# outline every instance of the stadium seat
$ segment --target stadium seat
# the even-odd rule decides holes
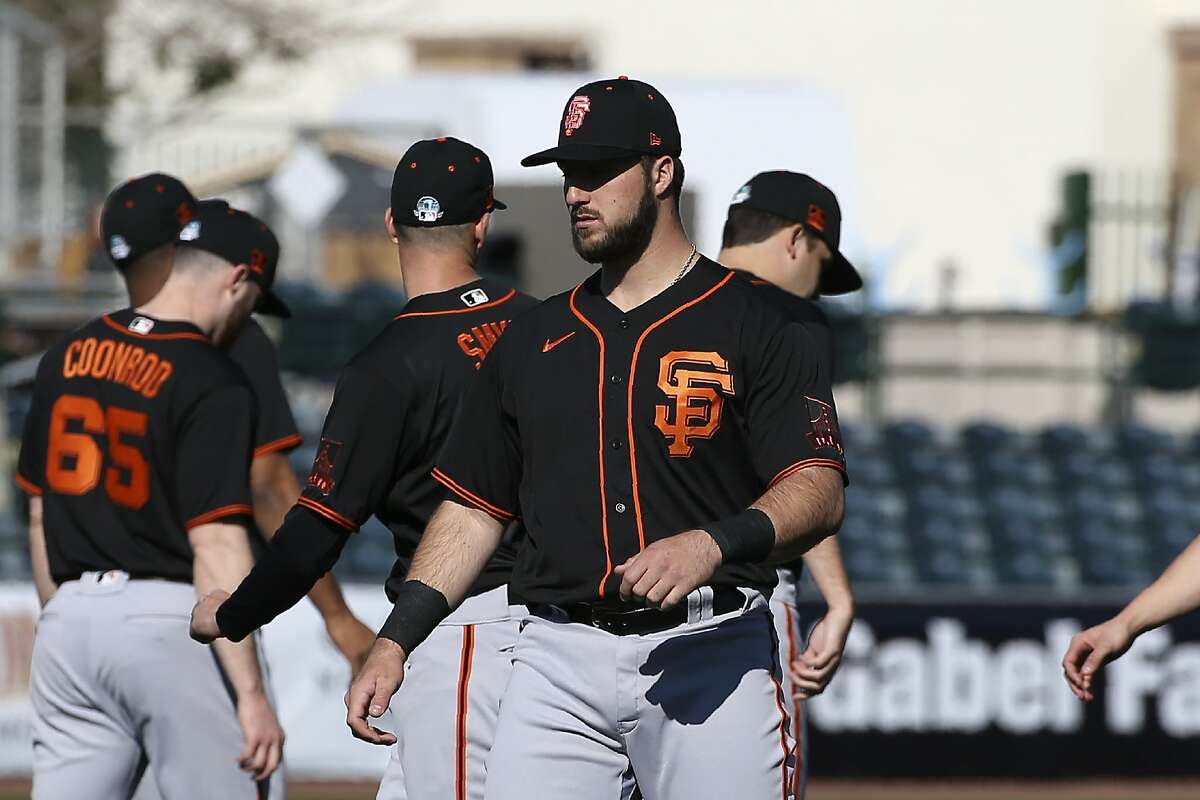
[[[960,437],[964,450],[974,456],[991,454],[1019,449],[1019,443],[1017,434],[1009,428],[990,421],[978,421],[969,423],[962,428]]]
[[[888,449],[894,453],[911,452],[915,450],[931,447],[935,441],[934,431],[929,425],[917,420],[908,419],[894,422],[884,426],[884,440]]]

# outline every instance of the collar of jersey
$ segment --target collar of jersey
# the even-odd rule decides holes
[[[710,290],[728,274],[729,270],[701,255],[694,266],[677,282],[635,308],[623,312],[604,296],[600,287],[600,270],[592,274],[580,287],[578,298],[589,315],[594,315],[607,322],[623,319],[649,324],[671,313]]]
[[[494,302],[508,293],[507,289],[497,293],[491,285],[485,279],[481,278],[445,291],[420,295],[411,299],[406,303],[399,316],[410,314],[449,311],[467,311],[471,309],[462,302],[461,295],[477,288],[483,289],[488,296],[488,302]]]
[[[105,315],[132,336],[145,338],[147,334],[140,334],[128,328],[130,322],[140,316],[155,322],[149,334],[151,336],[182,333],[195,334],[207,340],[208,338],[197,326],[189,322],[181,320],[163,320],[144,313],[139,313],[130,308],[126,308]]]

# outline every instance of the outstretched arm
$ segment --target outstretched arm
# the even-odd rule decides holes
[[[269,542],[274,538],[283,524],[286,516],[300,495],[301,489],[287,456],[277,451],[256,456],[251,464],[250,477],[255,521],[258,528]],[[375,638],[374,632],[360,621],[349,608],[336,577],[328,571],[313,584],[307,595],[322,616],[328,634],[338,649],[350,664],[352,674],[356,673],[365,659]]]
[[[414,556],[407,580],[398,593],[395,605],[365,664],[346,694],[347,723],[356,737],[375,744],[393,744],[396,737],[371,726],[368,716],[376,718],[383,714],[403,679],[404,661],[412,651],[450,611],[462,602],[500,542],[503,531],[503,524],[485,512],[449,500],[442,503],[431,519]]]
[[[1200,608],[1200,536],[1169,565],[1162,575],[1134,599],[1116,616],[1073,637],[1063,662],[1065,678],[1076,696],[1087,702],[1094,698],[1092,688],[1094,676],[1104,665],[1125,653],[1138,636],[1176,617]]]

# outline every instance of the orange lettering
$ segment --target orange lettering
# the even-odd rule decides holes
[[[658,386],[668,397],[673,399],[673,404],[655,405],[655,425],[668,441],[668,452],[671,457],[690,457],[694,449],[690,439],[710,439],[719,428],[724,396],[735,394],[727,360],[714,352],[673,351],[661,357]]]
[[[104,379],[111,364],[115,345],[112,340],[103,340],[97,347],[91,370],[92,377]]]

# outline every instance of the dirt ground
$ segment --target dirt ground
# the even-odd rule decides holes
[[[1200,781],[1151,781],[1141,782],[1096,780],[1042,783],[956,782],[949,783],[905,782],[814,781],[810,785],[806,800],[1179,800],[1200,798]],[[289,800],[374,800],[376,785],[370,784],[311,783],[292,783],[289,792]],[[22,781],[0,782],[0,800],[22,800],[29,797],[29,783]]]

